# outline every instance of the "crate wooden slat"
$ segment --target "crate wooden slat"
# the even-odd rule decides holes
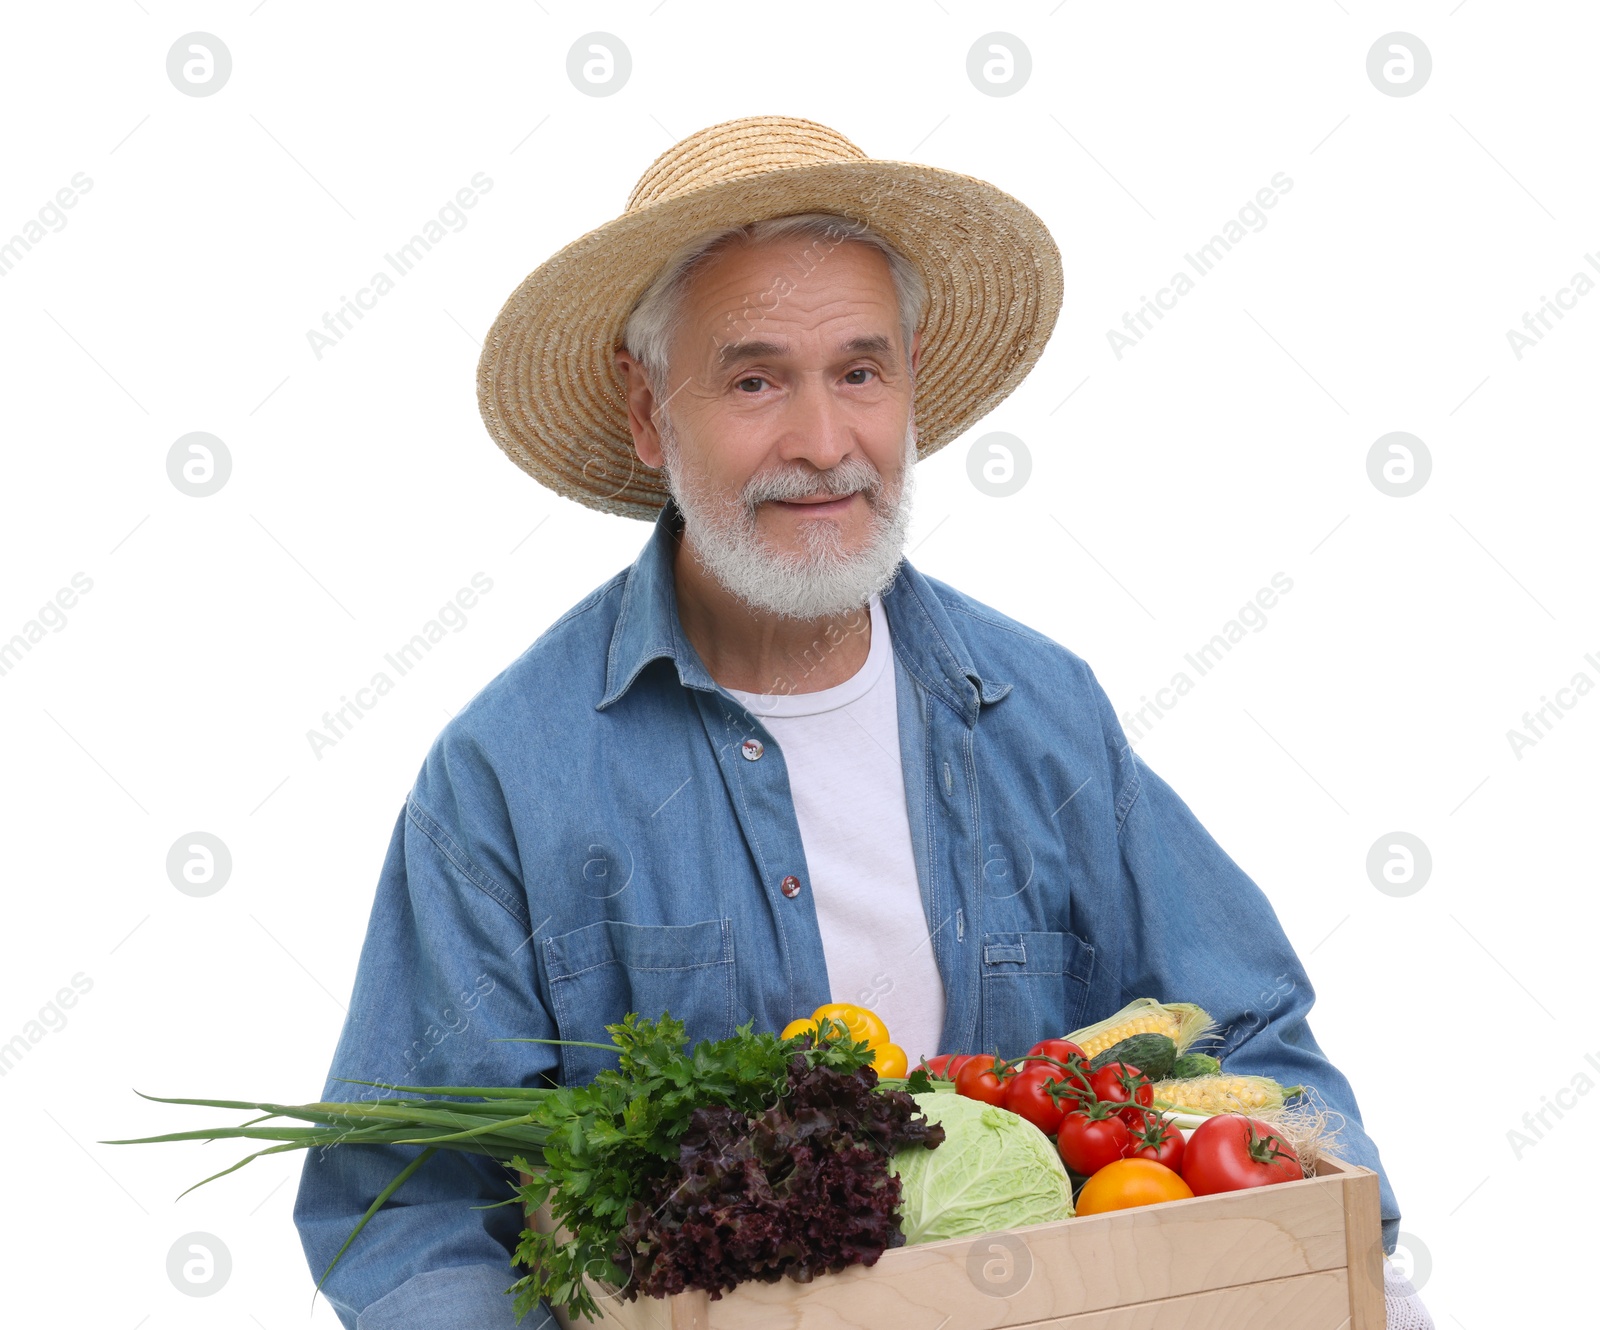
[[[599,1291],[602,1330],[896,1330],[902,1326],[970,1330],[1240,1330],[1294,1325],[1297,1330],[1385,1330],[1377,1176],[1369,1170],[1323,1158],[1315,1176],[1302,1181],[1008,1230],[1023,1246],[1017,1254],[991,1237],[955,1239],[887,1250],[873,1267],[857,1267],[802,1283],[745,1283],[716,1301],[702,1291],[624,1302]],[[999,1279],[1008,1280],[1012,1262],[1032,1263],[1026,1282],[1010,1296],[993,1296],[971,1272],[974,1262],[998,1261]],[[570,1324],[559,1307],[556,1318],[569,1330],[591,1325],[580,1318]]]
[[[1168,1326],[1192,1330],[1343,1330],[1349,1323],[1348,1294],[1343,1270],[1331,1270],[1287,1279],[1263,1281],[1169,1299],[1144,1302],[1073,1316],[1026,1323],[1026,1330],[1168,1330]]]

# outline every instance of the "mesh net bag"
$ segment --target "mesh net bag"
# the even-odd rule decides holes
[[[1384,1265],[1384,1286],[1387,1330],[1435,1330],[1434,1322],[1408,1279],[1385,1258]]]

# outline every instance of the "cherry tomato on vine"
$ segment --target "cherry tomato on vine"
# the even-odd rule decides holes
[[[1118,1104],[1135,1103],[1146,1106],[1153,1105],[1153,1085],[1139,1068],[1123,1063],[1109,1063],[1090,1075],[1090,1083],[1096,1098],[1103,1102]]]
[[[1180,1129],[1170,1123],[1153,1120],[1148,1125],[1132,1128],[1132,1144],[1127,1157],[1153,1160],[1176,1172],[1181,1174],[1185,1148],[1185,1140]]]
[[[1048,1135],[1054,1136],[1059,1130],[1064,1114],[1072,1105],[1071,1099],[1062,1104],[1048,1092],[1048,1083],[1058,1081],[1061,1075],[1060,1070],[1048,1063],[1028,1063],[1008,1081],[1003,1107],[1032,1122]]]
[[[957,1092],[966,1097],[993,1105],[1003,1107],[1007,1090],[1005,1064],[990,1055],[977,1055],[966,1062],[957,1074],[955,1084]]]
[[[1080,1046],[1069,1040],[1062,1038],[1041,1040],[1028,1050],[1027,1057],[1041,1055],[1057,1059],[1062,1062],[1067,1062],[1070,1057],[1087,1058]]]
[[[1065,1114],[1057,1138],[1058,1151],[1067,1168],[1075,1173],[1091,1176],[1107,1164],[1124,1157],[1131,1145],[1131,1137],[1125,1122],[1097,1107],[1087,1109],[1078,1109]]]
[[[972,1055],[941,1054],[931,1058],[922,1059],[921,1065],[928,1075],[953,1081],[962,1066],[971,1059]]]

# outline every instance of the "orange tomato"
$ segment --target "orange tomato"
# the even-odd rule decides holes
[[[873,1047],[873,1064],[880,1078],[896,1079],[906,1077],[908,1068],[908,1056],[902,1048],[892,1043],[885,1043]]]
[[[1076,1214],[1081,1216],[1193,1197],[1194,1193],[1177,1173],[1154,1160],[1138,1158],[1126,1158],[1106,1164],[1094,1173],[1082,1187],[1075,1205]]]
[[[786,1040],[816,1030],[817,1021],[810,1019],[797,1019],[789,1023],[780,1034],[781,1039]]]
[[[853,1040],[866,1043],[870,1048],[890,1042],[889,1033],[885,1024],[876,1014],[866,1008],[846,1003],[828,1003],[820,1006],[812,1013],[811,1019],[814,1023],[827,1017],[837,1021],[845,1026]]]

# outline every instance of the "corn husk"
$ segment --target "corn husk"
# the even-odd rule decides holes
[[[1134,1033],[1160,1033],[1172,1039],[1178,1054],[1184,1053],[1195,1041],[1215,1028],[1212,1018],[1200,1007],[1191,1003],[1161,1003],[1152,998],[1138,998],[1106,1019],[1068,1034],[1066,1038],[1082,1047],[1087,1055],[1092,1057]]]

